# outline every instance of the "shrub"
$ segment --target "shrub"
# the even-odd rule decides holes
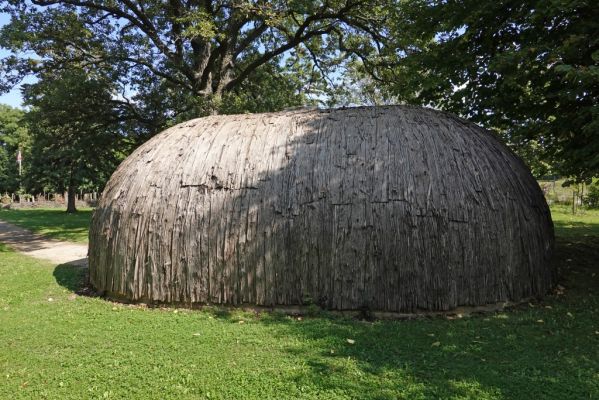
[[[586,196],[585,199],[585,204],[590,208],[599,208],[599,182],[596,182],[588,187],[588,191]]]

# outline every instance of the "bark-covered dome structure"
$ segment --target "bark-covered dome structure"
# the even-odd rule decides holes
[[[553,245],[553,227],[543,194],[523,162],[489,132],[449,114],[419,107],[391,106],[326,110],[299,110],[253,115],[210,116],[175,125],[148,141],[124,161],[110,179],[94,214],[90,234],[89,264],[91,285],[109,297],[133,301],[198,304],[298,305],[313,302],[328,309],[402,312],[436,310],[520,300],[546,293],[555,278],[549,262]]]

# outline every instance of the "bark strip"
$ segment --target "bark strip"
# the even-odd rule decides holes
[[[546,293],[556,278],[549,262],[553,246],[553,226],[543,193],[523,162],[487,131],[451,115],[419,107],[393,106],[330,110],[300,110],[258,115],[210,116],[174,126],[143,145],[122,163],[107,185],[92,221],[89,259],[91,284],[100,292],[133,301],[158,302],[275,305],[299,305],[313,302],[328,309],[409,312],[420,310],[441,310],[519,300]]]

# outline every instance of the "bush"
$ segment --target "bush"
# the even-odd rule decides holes
[[[584,203],[590,208],[595,208],[595,209],[599,208],[599,182],[596,182],[596,183],[589,186],[588,189],[587,196],[586,194],[585,199]]]

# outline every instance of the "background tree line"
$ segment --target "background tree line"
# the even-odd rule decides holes
[[[28,191],[53,188],[69,189],[70,194],[85,186],[101,187],[120,160],[141,143],[172,124],[206,114],[274,111],[296,106],[311,105],[328,106],[395,103],[419,104],[448,110],[491,129],[526,160],[535,175],[559,174],[575,182],[589,182],[599,174],[599,8],[595,2],[582,0],[452,0],[446,1],[320,0],[266,1],[256,0],[11,0],[2,2],[1,10],[12,18],[0,31],[0,45],[12,53],[0,61],[1,90],[8,90],[28,75],[36,76],[38,82],[22,87],[27,113],[4,108],[0,110],[0,191],[18,190],[11,162],[19,145],[29,161],[21,184]]]

